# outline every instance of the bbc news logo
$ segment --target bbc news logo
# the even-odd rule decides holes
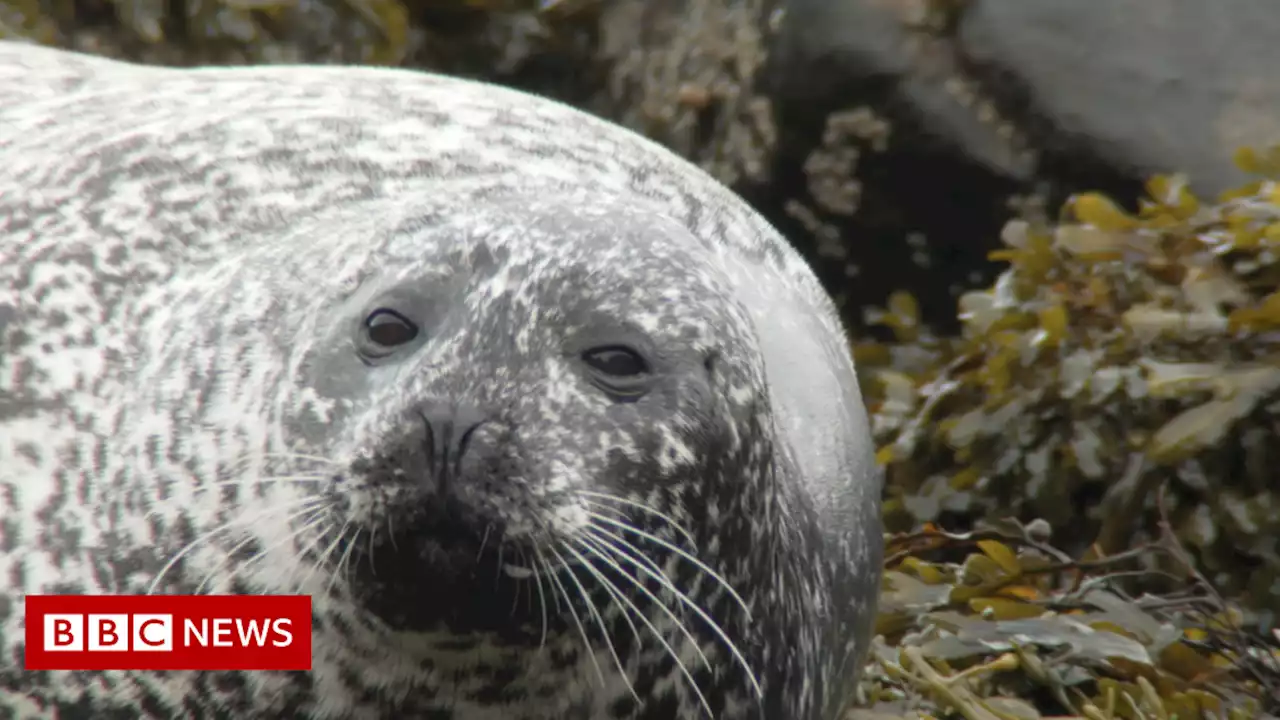
[[[178,596],[98,596],[28,595],[25,600],[25,667],[29,670],[310,670],[312,666],[312,613],[310,596]]]

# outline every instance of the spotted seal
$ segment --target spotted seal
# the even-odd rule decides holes
[[[881,564],[880,483],[852,361],[832,304],[797,254],[745,204],[697,169],[645,139],[562,105],[494,86],[401,70],[343,67],[154,69],[26,45],[0,43],[0,703],[18,717],[582,718],[834,720],[850,700],[870,636]],[[315,666],[310,673],[39,673],[22,671],[22,597],[34,593],[293,593],[313,597]]]

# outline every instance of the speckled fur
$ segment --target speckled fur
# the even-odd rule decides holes
[[[655,634],[664,635],[720,719],[834,720],[850,699],[874,612],[881,556],[878,473],[842,329],[828,299],[798,256],[742,202],[697,170],[651,143],[565,107],[496,88],[412,72],[358,68],[154,69],[0,41],[0,695],[0,716],[30,717],[593,718],[697,718],[703,706]],[[486,595],[429,597],[432,577],[372,571],[403,559],[376,533],[431,501],[430,493],[395,478],[417,470],[404,416],[425,398],[464,398],[498,417],[479,439],[497,463],[468,501],[506,524],[494,548],[567,550],[599,509],[581,491],[604,492],[660,510],[691,534],[622,504],[612,516],[683,547],[721,574],[751,612],[684,558],[655,544],[636,545],[724,629],[760,684],[759,696],[724,641],[686,608],[670,614],[631,589],[653,632],[579,568],[558,577],[587,585],[576,604],[592,654],[564,602],[550,603],[545,648],[533,581],[501,580],[521,605],[506,628],[459,633],[454,624],[418,617],[429,604],[484,605]],[[313,673],[23,673],[21,606],[25,593],[145,593],[156,592],[307,592],[316,608]],[[663,368],[654,390],[638,403],[614,404],[585,379],[567,348],[573,339],[618,329],[646,338]],[[351,330],[380,292],[422,289],[427,339],[396,362],[370,365],[354,359]],[[303,527],[298,502],[324,499],[323,522]],[[638,705],[599,630],[606,625]],[[390,614],[369,608],[408,597]],[[182,550],[227,521],[233,526]]]

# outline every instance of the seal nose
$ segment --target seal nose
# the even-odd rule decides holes
[[[471,405],[440,402],[429,402],[420,407],[418,412],[425,423],[428,437],[425,446],[428,458],[428,465],[440,492],[445,492],[449,479],[457,477],[461,463],[473,433],[486,419],[483,412]]]

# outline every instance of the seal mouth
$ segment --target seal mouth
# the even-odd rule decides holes
[[[446,630],[455,634],[488,633],[514,636],[527,634],[538,615],[538,574],[535,569],[536,551],[528,541],[511,539],[502,523],[485,519],[454,502],[447,502],[417,514],[410,522],[387,523],[386,532],[377,535],[361,558],[354,562],[352,586],[364,606],[395,630],[432,631]]]

